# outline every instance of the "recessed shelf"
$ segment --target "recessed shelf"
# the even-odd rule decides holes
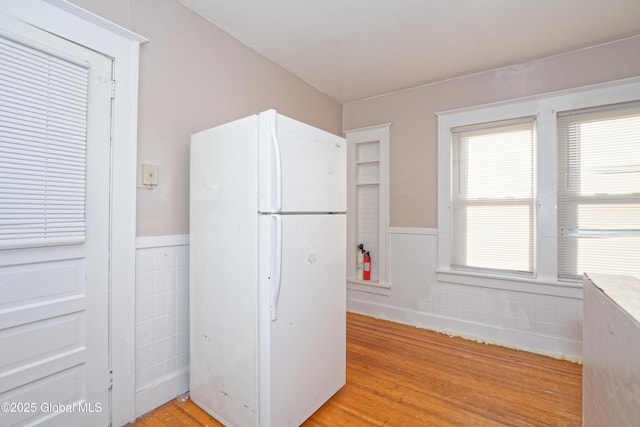
[[[371,293],[388,296],[390,292],[388,281],[387,262],[388,186],[388,124],[382,126],[346,132],[349,149],[348,196],[348,244],[350,249],[348,253],[348,290]],[[362,244],[371,257],[371,281],[355,280],[357,267],[357,246]]]

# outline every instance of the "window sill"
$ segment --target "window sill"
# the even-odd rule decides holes
[[[377,281],[368,281],[360,280],[353,278],[347,278],[347,290],[357,291],[376,294],[379,295],[390,296],[390,291],[391,285],[387,283],[381,283]]]
[[[582,298],[582,283],[578,282],[564,282],[548,280],[542,280],[534,278],[511,276],[503,276],[484,273],[455,270],[444,268],[440,268],[436,270],[436,276],[438,281],[442,282],[487,288],[524,292],[543,295],[547,295],[574,298]]]

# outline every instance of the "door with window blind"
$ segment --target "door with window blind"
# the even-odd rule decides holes
[[[0,425],[104,426],[109,424],[109,251],[111,71],[111,60],[99,54],[30,26],[0,15],[0,404]]]

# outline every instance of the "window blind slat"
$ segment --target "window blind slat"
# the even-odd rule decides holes
[[[17,182],[14,178],[3,179],[1,180],[3,188],[11,189],[9,188],[23,189],[36,188],[40,187],[44,188],[67,187],[76,189],[79,188],[84,188],[84,177],[79,175],[76,177],[62,176],[64,177],[48,176],[46,180],[42,175],[43,174],[37,175],[37,171],[31,169],[25,170],[16,169],[14,170],[7,168],[9,172],[19,173],[21,180]],[[46,183],[48,187],[44,187]]]
[[[55,135],[48,135],[45,137],[40,134],[35,132],[31,129],[20,130],[20,129],[5,127],[0,135],[0,143],[13,143],[14,145],[18,144],[21,146],[33,145],[39,147],[46,145],[52,148],[63,150],[72,151],[80,153],[85,153],[85,148],[84,139],[79,139],[75,140],[69,137],[65,139],[60,138]]]
[[[27,90],[17,92],[25,86],[15,85],[11,85],[11,80],[4,80],[0,87],[4,91],[3,102],[9,104],[15,108],[19,108],[27,111],[35,106],[55,105],[59,108],[49,114],[61,114],[68,115],[72,118],[75,114],[79,117],[84,117],[83,112],[67,106],[69,104],[80,106],[86,102],[86,98],[83,94],[71,95],[67,95],[59,103],[57,98],[47,98],[44,93]]]
[[[75,74],[79,80],[84,74],[84,70],[88,69],[88,64],[82,61],[75,61],[70,58],[63,58],[58,55],[53,54],[44,50],[40,50],[32,46],[28,46],[22,43],[4,38],[0,40],[0,45],[4,53],[0,59],[2,61],[13,62],[19,64],[31,64],[35,72],[41,69],[43,64],[53,64],[65,70],[68,73]]]
[[[66,135],[66,140],[62,141],[58,135],[54,135],[45,128],[41,128],[31,127],[31,134],[16,132],[13,129],[2,126],[7,123],[0,117],[0,124],[3,128],[0,134],[0,149],[5,150],[11,150],[15,152],[21,151],[25,152],[32,151],[41,151],[44,146],[51,152],[68,153],[72,153],[77,156],[84,157],[86,153],[86,149],[84,141],[85,137],[81,137]]]
[[[84,168],[77,163],[84,160],[84,156],[67,156],[62,153],[62,155],[55,151],[44,153],[35,151],[27,152],[10,149],[4,149],[0,145],[0,153],[3,157],[2,163],[12,164],[27,164],[32,163],[37,165],[47,161],[47,165],[52,168],[57,168],[61,170],[77,170],[84,171]]]
[[[37,112],[29,114],[21,114],[17,112],[3,112],[2,119],[9,127],[11,123],[19,124],[23,126],[27,126],[32,129],[37,128],[41,129],[41,132],[72,135],[82,139],[86,130],[82,127],[76,125],[72,122],[65,122],[63,118],[58,118],[51,116],[43,117]]]
[[[11,79],[4,76],[0,76],[1,78],[5,77],[5,80],[0,81],[0,89],[5,95],[7,102],[20,102],[20,100],[26,100],[38,105],[55,105],[59,111],[70,113],[81,114],[81,111],[74,111],[74,108],[81,107],[87,98],[70,94],[42,93],[43,87],[39,87],[27,82],[14,83]]]
[[[0,37],[0,248],[24,247],[79,242],[84,241],[85,223],[86,138],[88,90],[88,68],[84,65],[42,50]]]
[[[37,89],[47,87],[56,89],[56,93],[46,94],[59,99],[63,99],[80,100],[86,97],[82,89],[82,83],[77,81],[72,74],[64,75],[65,70],[55,67],[50,67],[49,64],[43,64],[45,70],[38,73],[29,73],[31,69],[21,69],[18,63],[6,62],[0,62],[0,74],[3,79],[3,84],[9,90],[14,89],[13,93],[18,93],[16,89],[24,87],[26,92],[34,95],[38,98],[42,98],[43,94],[37,92]],[[54,78],[51,73],[56,71],[62,74]]]
[[[82,80],[85,76],[73,72],[69,72],[70,70],[59,67],[51,63],[44,62],[36,65],[39,67],[37,70],[32,67],[24,67],[22,62],[0,60],[0,73],[4,78],[5,83],[14,87],[24,86],[31,88],[42,86],[49,87],[57,87],[61,92],[57,95],[68,94],[73,94],[73,96],[84,97],[82,89]],[[58,73],[57,75],[52,73]]]
[[[0,101],[0,108],[5,110],[10,109],[16,114],[33,117],[37,120],[39,112],[42,108],[47,108],[51,106],[51,103],[39,103],[34,100],[28,100],[24,98],[14,99],[7,97],[6,102],[4,100]],[[86,116],[70,111],[63,111],[61,108],[59,112],[49,114],[49,118],[51,121],[55,121],[69,125],[70,124],[81,128],[86,119]]]

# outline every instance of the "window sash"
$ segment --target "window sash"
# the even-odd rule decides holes
[[[512,120],[480,124],[452,129],[452,188],[450,213],[452,230],[451,268],[532,276],[534,272],[534,229],[535,219],[534,188],[534,118],[529,117]]]
[[[579,280],[584,272],[640,275],[640,143],[640,101],[558,113],[558,279],[566,281]]]

